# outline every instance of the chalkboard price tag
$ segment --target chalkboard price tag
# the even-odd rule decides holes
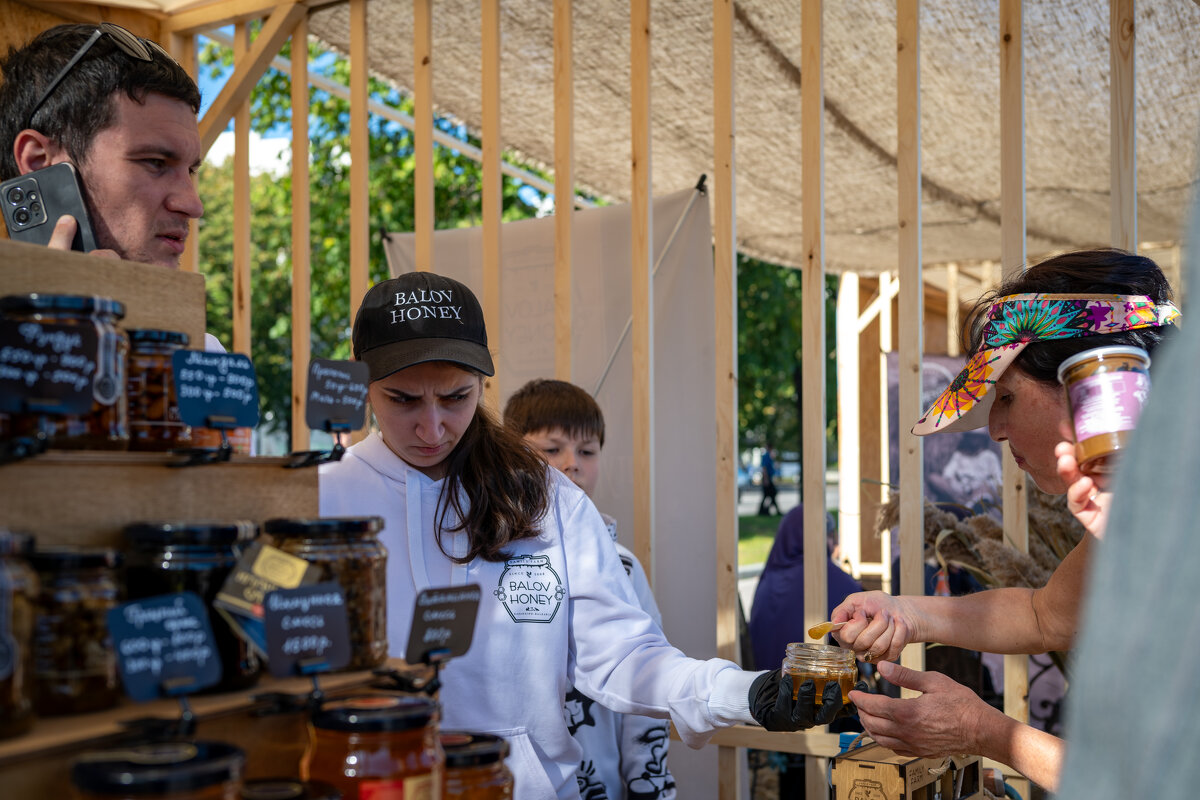
[[[220,428],[255,427],[259,419],[259,397],[256,375],[252,362],[246,355],[182,349],[173,354],[172,361],[181,421],[190,426]]]
[[[367,391],[369,380],[369,369],[364,362],[338,360],[314,359],[310,364],[306,408],[306,421],[309,428],[334,432],[358,430],[364,426]]]
[[[10,319],[0,320],[0,412],[17,413],[28,411],[64,415],[82,414],[91,410],[95,396],[94,384],[99,358],[99,339],[95,326],[52,324]],[[116,398],[112,396],[100,402],[112,403]]]
[[[123,604],[108,611],[107,620],[118,658],[118,668],[127,694],[134,700],[145,701],[164,696],[190,694],[219,682],[223,671],[204,601],[195,593],[183,592],[157,596]]]
[[[271,675],[283,677],[335,670],[348,664],[351,656],[346,606],[341,586],[334,581],[288,589],[275,590],[267,594],[264,603],[268,664]]]
[[[463,655],[470,649],[482,590],[477,583],[462,586],[425,589],[416,598],[405,661],[410,664],[423,663],[431,652],[440,650],[447,651],[442,659]]]

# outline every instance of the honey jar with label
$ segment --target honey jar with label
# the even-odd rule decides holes
[[[129,331],[130,349],[127,379],[127,391],[131,450],[146,451],[166,451],[192,447],[192,429],[181,421],[174,378],[173,353],[187,346],[190,337],[184,332],[150,329],[134,329]]]
[[[443,731],[440,736],[445,758],[445,771],[443,800],[511,800],[513,796],[514,777],[504,762],[509,750],[506,740],[496,735],[455,731]]]
[[[1076,456],[1081,472],[1088,474],[1105,474],[1115,471],[1116,454],[1127,446],[1150,391],[1150,355],[1141,348],[1129,346],[1107,346],[1084,351],[1063,361],[1058,368],[1058,381],[1065,387],[1073,421],[1076,445]]]
[[[444,758],[436,727],[437,704],[429,698],[394,694],[372,694],[324,701],[313,713],[309,727],[309,744],[301,761],[300,770],[302,780],[318,781],[334,786],[347,798],[402,797],[406,800],[437,800],[441,793]]]

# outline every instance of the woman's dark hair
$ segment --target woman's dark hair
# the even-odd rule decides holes
[[[195,82],[177,62],[153,48],[149,48],[153,61],[143,61],[125,54],[108,35],[100,37],[54,90],[34,116],[31,126],[60,144],[76,163],[85,162],[96,134],[113,124],[115,110],[114,99],[119,92],[142,104],[148,94],[155,93],[185,102],[198,114],[200,103],[200,94]],[[52,79],[98,28],[90,24],[58,25],[43,32],[19,50],[11,47],[0,68],[0,181],[19,175],[13,151],[13,144],[17,134],[24,129],[36,102]]]
[[[1171,299],[1170,285],[1158,265],[1151,259],[1118,249],[1094,249],[1071,252],[1049,258],[1008,279],[978,299],[967,316],[963,329],[964,352],[975,353],[981,345],[987,309],[999,298],[1015,294],[1036,293],[1043,294],[1146,295],[1159,304]],[[1073,355],[1097,347],[1119,345],[1139,347],[1151,353],[1175,326],[1167,325],[1098,335],[1031,342],[1016,358],[1013,364],[1033,379],[1056,384],[1059,364]]]
[[[539,535],[538,524],[547,512],[550,500],[549,468],[541,456],[526,444],[520,436],[500,425],[489,410],[480,405],[458,444],[446,459],[446,475],[440,499],[436,535],[439,547],[451,560],[466,564],[478,556],[487,561],[502,561],[509,557],[504,549],[513,542]],[[442,540],[443,530],[468,532],[469,550],[464,556],[455,556],[447,552]],[[451,508],[462,522],[454,527],[445,527],[446,517]],[[462,506],[461,494],[466,494],[466,509]]]

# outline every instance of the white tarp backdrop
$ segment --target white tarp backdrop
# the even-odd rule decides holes
[[[655,565],[651,579],[669,641],[694,658],[715,656],[715,502],[711,488],[716,485],[713,260],[709,201],[701,192],[689,189],[653,199],[654,285]],[[632,339],[629,329],[632,302],[630,206],[618,205],[576,212],[573,230],[572,381],[595,395],[607,420],[601,479],[593,499],[599,509],[617,518],[620,542],[633,549]],[[529,379],[554,377],[554,219],[548,218],[508,223],[502,228],[499,332],[489,331],[501,403]],[[482,295],[482,235],[479,228],[436,231],[433,246],[433,270],[461,281]],[[681,797],[700,798],[716,795],[716,760],[675,743],[668,758]],[[384,241],[392,275],[414,270],[414,235],[392,233]]]

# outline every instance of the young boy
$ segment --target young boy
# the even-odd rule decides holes
[[[665,800],[676,797],[675,783],[666,766],[669,732],[667,724],[660,720],[612,712],[573,688],[565,699],[565,715],[572,734],[584,752],[577,777],[581,796],[585,800],[631,800],[645,798]],[[504,408],[504,425],[518,433],[554,467],[563,472],[590,497],[598,483],[600,472],[599,455],[604,442],[605,424],[600,407],[588,393],[574,384],[558,380],[534,379],[513,394]],[[661,627],[661,616],[640,563],[629,550],[616,541],[616,520],[602,514],[642,607]]]

